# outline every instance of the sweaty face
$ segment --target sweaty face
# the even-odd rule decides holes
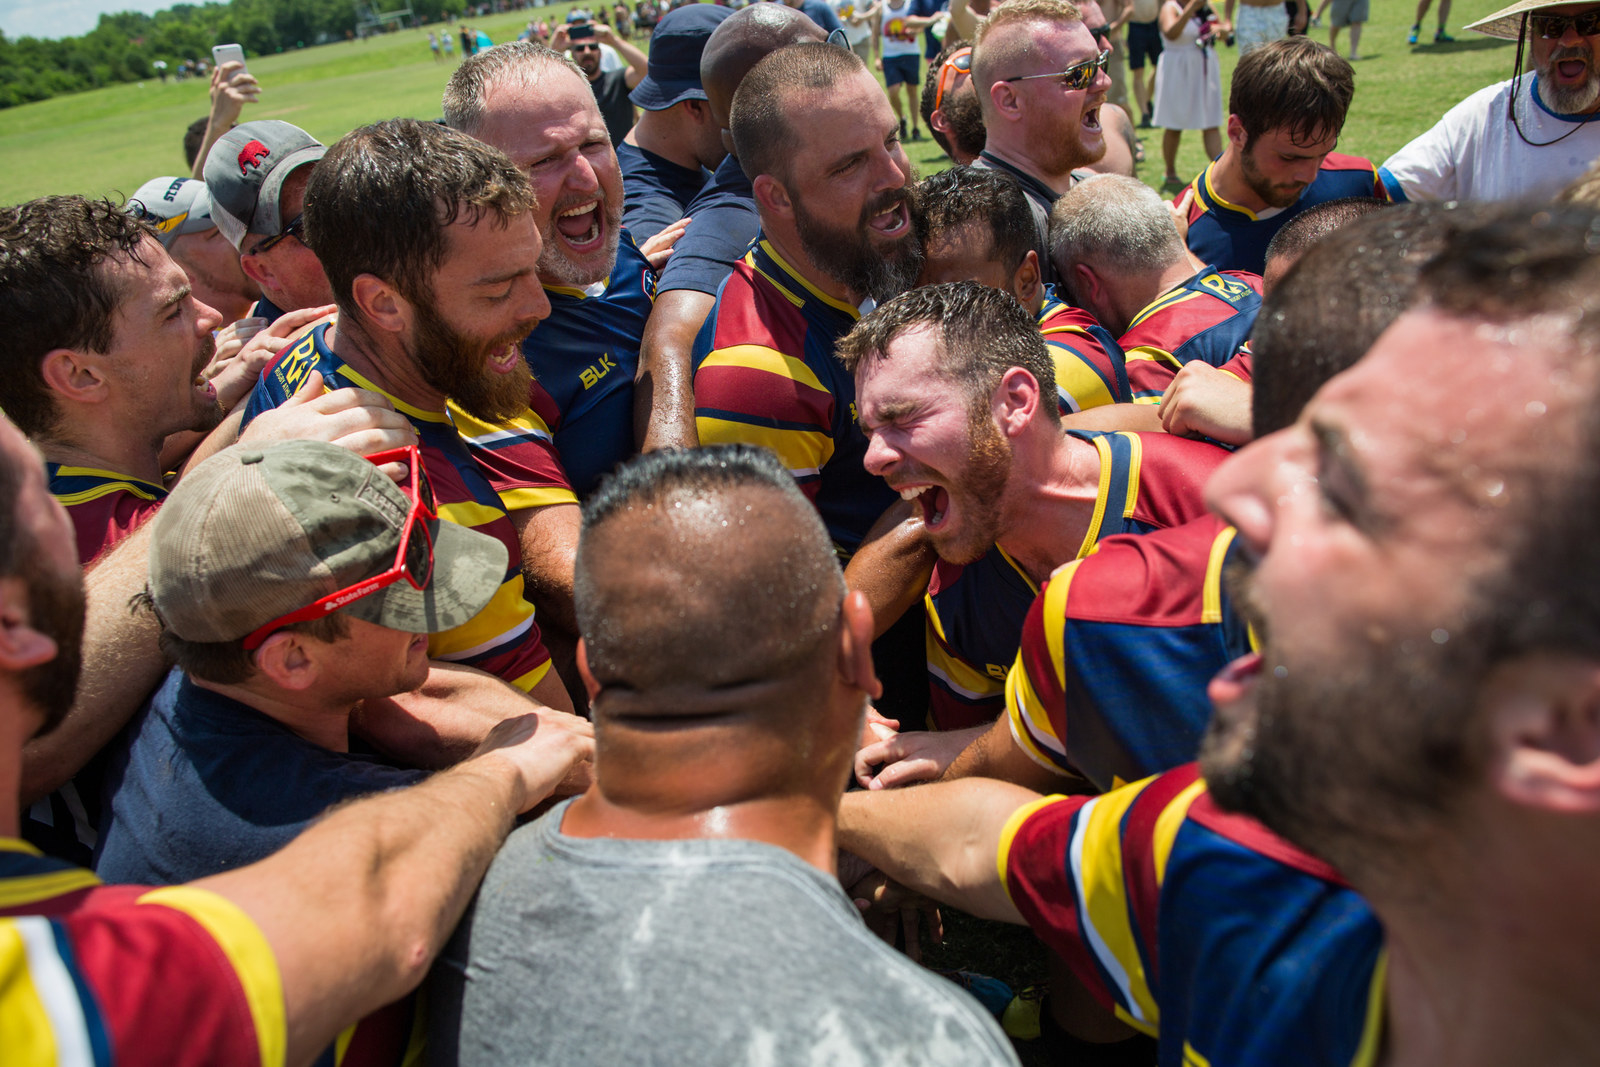
[[[1282,208],[1293,205],[1307,186],[1314,182],[1324,159],[1337,145],[1337,134],[1328,135],[1307,143],[1296,143],[1288,129],[1281,128],[1262,132],[1240,155],[1242,175],[1249,188],[1269,207]]]
[[[1530,27],[1531,48],[1538,79],[1540,96],[1550,109],[1560,114],[1582,114],[1594,111],[1600,103],[1600,56],[1596,56],[1600,37],[1584,37],[1570,24],[1559,39],[1545,39]],[[1573,15],[1596,10],[1595,5],[1578,4],[1549,9],[1540,13],[1554,15]]]
[[[1024,118],[1018,133],[1025,138],[1028,155],[1048,174],[1058,176],[1099,161],[1105,155],[1106,143],[1100,120],[1100,108],[1111,85],[1110,77],[1101,69],[1086,89],[1067,89],[1060,77],[1042,77],[1008,83],[1008,88],[1017,94]],[[1098,56],[1099,46],[1082,21],[1066,23],[1021,23],[1007,27],[1009,32],[1029,34],[1034,43],[1033,52],[1018,70],[1002,72],[1003,76],[1044,74],[1059,71]]]
[[[814,264],[848,290],[857,301],[869,296],[881,302],[911,287],[921,267],[921,249],[912,224],[914,205],[911,167],[898,140],[898,124],[880,87],[865,71],[838,83],[829,94],[796,94],[797,106],[791,113],[798,144],[787,185],[800,244]]]
[[[131,426],[148,427],[153,438],[187,430],[210,431],[224,418],[213,386],[201,376],[215,353],[211,331],[221,323],[218,313],[195,299],[186,275],[157,242],[146,237],[138,249],[139,260],[130,257],[110,260],[102,267],[123,297],[113,319],[113,336],[105,355],[105,367],[117,390],[118,418]]]
[[[1488,661],[1490,605],[1482,591],[1506,569],[1506,532],[1531,512],[1526,475],[1560,426],[1570,426],[1572,403],[1528,324],[1511,331],[1414,311],[1397,320],[1362,362],[1325,385],[1295,426],[1249,446],[1220,468],[1206,489],[1211,507],[1235,525],[1248,567],[1232,578],[1235,601],[1255,627],[1262,651],[1231,664],[1209,686],[1216,711],[1203,745],[1202,766],[1219,804],[1254,815],[1280,834],[1349,871],[1438,820],[1481,773],[1487,739],[1475,706]],[[1436,351],[1457,352],[1462,374],[1441,377],[1428,364]]]
[[[582,288],[607,278],[615,263],[622,217],[623,192],[620,168],[603,120],[589,85],[565,67],[551,64],[531,82],[505,81],[491,87],[486,97],[486,117],[475,136],[506,153],[529,177],[537,198],[544,252],[538,270],[544,284]]]
[[[473,416],[493,422],[519,414],[527,404],[532,375],[521,354],[521,342],[551,310],[535,268],[540,259],[541,245],[534,220],[528,213],[511,219],[502,227],[494,216],[487,214],[475,222],[459,221],[449,226],[447,258],[432,280],[432,291],[413,301],[413,329],[406,348],[428,383]]]
[[[885,358],[864,362],[857,372],[857,397],[861,427],[870,439],[864,465],[869,472],[883,476],[890,487],[920,506],[927,532],[941,559],[962,565],[976,561],[993,547],[1001,533],[1001,503],[1008,483],[1012,459],[1010,444],[995,426],[987,401],[971,404],[962,386],[947,380],[937,371],[938,328],[930,323],[904,331],[890,342]]]

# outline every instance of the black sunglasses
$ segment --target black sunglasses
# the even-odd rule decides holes
[[[1600,8],[1569,16],[1563,15],[1535,14],[1530,16],[1530,22],[1536,34],[1544,39],[1558,39],[1564,35],[1568,26],[1573,26],[1579,35],[1586,37],[1600,35]]]
[[[297,216],[286,225],[283,230],[260,243],[254,250],[255,255],[269,251],[286,237],[292,236],[299,240],[303,240],[304,225],[303,220],[303,214]]]

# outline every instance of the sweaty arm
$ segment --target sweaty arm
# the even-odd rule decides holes
[[[1159,432],[1163,430],[1159,407],[1147,404],[1119,403],[1090,408],[1061,416],[1063,429],[1072,430]]]
[[[694,290],[676,289],[658,295],[643,336],[634,393],[635,438],[641,452],[673,447],[695,448],[700,444],[695,422],[692,362],[693,342],[715,303],[715,296]]]
[[[1014,737],[1008,715],[1002,715],[998,720],[967,747],[949,765],[939,780],[944,781],[975,777],[992,778],[1043,791],[1058,792],[1079,792],[1089,787],[1081,778],[1058,773],[1044,767],[1023,750]]]
[[[1038,793],[1006,782],[975,779],[888,790],[848,792],[842,800],[838,820],[838,845],[865,860],[902,885],[983,918],[1020,924],[1024,921],[999,879],[996,863],[1003,832],[1015,811],[1040,798]]]
[[[928,539],[920,510],[912,502],[900,501],[889,508],[871,528],[845,568],[846,585],[866,594],[873,611],[874,639],[880,637],[926,594],[937,555]]]
[[[195,883],[232,901],[250,917],[271,948],[280,975],[289,1064],[309,1063],[347,1025],[418,986],[516,818],[545,798],[576,761],[592,757],[592,740],[530,715],[498,726],[479,755],[414,787],[359,801],[334,811],[278,853],[261,862]]]

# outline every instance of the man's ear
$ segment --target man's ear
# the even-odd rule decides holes
[[[997,81],[990,87],[989,96],[999,116],[1012,121],[1019,121],[1021,114],[1021,100],[1013,85],[1003,81]],[[989,116],[984,114],[985,123],[989,122]]]
[[[1242,122],[1236,114],[1230,114],[1227,119],[1226,132],[1229,143],[1240,152],[1244,151],[1248,138]]]
[[[67,348],[56,348],[45,354],[41,362],[41,373],[47,387],[66,401],[82,404],[103,402],[109,398],[110,390],[104,367],[94,354]]]
[[[871,607],[864,593],[858,590],[851,590],[846,593],[841,610],[842,616],[839,640],[839,670],[841,679],[846,685],[864,692],[874,700],[882,696],[882,686],[875,673],[871,652],[874,625]]]
[[[25,580],[18,577],[0,578],[0,671],[7,673],[16,672],[48,662],[56,657],[58,646],[54,639],[31,627],[27,608],[28,594]]]
[[[1041,284],[1041,275],[1037,252],[1029,248],[1022,262],[1013,274],[1012,289],[1019,302],[1026,308],[1030,308],[1038,295]]]
[[[265,256],[252,253],[240,255],[240,262],[241,268],[245,274],[259,286],[266,288],[279,288],[276,284],[276,276]]]
[[[280,630],[268,636],[261,646],[252,654],[256,669],[279,688],[292,691],[306,691],[316,684],[322,673],[317,657],[313,655],[304,636],[298,632]]]
[[[600,691],[601,687],[593,675],[587,662],[587,651],[584,639],[580,636],[578,640],[576,651],[576,664],[589,701],[592,705]]]
[[[794,215],[791,199],[782,183],[772,176],[763,174],[756,177],[752,184],[754,196],[760,206],[766,211],[787,219],[792,219]]]
[[[1022,367],[1011,367],[1006,371],[991,398],[991,410],[1001,433],[1007,437],[1014,437],[1021,433],[1032,421],[1040,409],[1042,390],[1034,375]]]
[[[1600,814],[1600,663],[1573,656],[1528,655],[1494,670],[1483,692],[1492,743],[1491,774],[1498,792],[1515,804],[1557,814]]]
[[[398,334],[409,331],[413,322],[413,307],[391,284],[372,274],[361,274],[355,278],[352,287],[352,299],[372,328]]]
[[[696,99],[691,99],[680,102],[686,113],[698,126],[714,121],[708,101]]]

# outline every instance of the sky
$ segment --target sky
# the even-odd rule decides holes
[[[97,26],[100,13],[134,10],[150,14],[173,5],[176,0],[0,0],[0,28],[9,40],[27,36],[50,38],[77,36],[88,32]]]

